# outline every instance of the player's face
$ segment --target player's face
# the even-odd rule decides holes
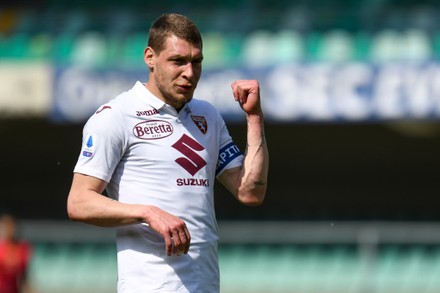
[[[182,108],[184,104],[191,100],[202,72],[202,61],[203,57],[201,47],[190,43],[173,35],[167,38],[164,50],[158,54],[148,47],[145,52],[145,60],[150,69],[150,77],[146,87],[159,98],[168,104],[178,109]]]
[[[1,220],[0,218],[0,238],[2,238],[8,240],[12,240],[15,238],[16,230],[16,224],[14,219],[8,216],[4,216]]]

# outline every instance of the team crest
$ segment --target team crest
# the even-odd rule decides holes
[[[208,129],[208,126],[206,120],[204,116],[197,116],[191,115],[191,117],[194,122],[199,129],[203,134],[207,134],[206,133]]]

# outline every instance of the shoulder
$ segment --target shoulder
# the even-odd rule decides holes
[[[138,100],[136,94],[134,94],[132,90],[130,90],[120,94],[106,103],[99,106],[89,119],[89,121],[99,121],[106,122],[112,124],[118,123],[125,119],[125,118],[137,105]]]
[[[105,104],[101,105],[94,113],[89,119],[87,123],[88,124],[95,122],[108,123],[116,123],[121,120],[123,120],[124,114],[123,115],[124,109],[124,108],[121,103],[115,102],[118,100],[114,99]]]
[[[124,101],[130,100],[123,94],[100,106],[96,110],[87,121],[84,126],[83,130],[83,134],[88,136],[92,134],[96,136],[97,135],[101,137],[113,136],[114,138],[119,137],[125,132],[124,127],[126,124],[126,117],[128,112],[127,108],[124,104]]]
[[[113,109],[122,113],[129,111],[133,108],[137,107],[141,100],[139,90],[140,85],[137,82],[134,87],[123,92],[113,98],[104,104],[103,104],[96,110],[95,114],[98,114],[102,112],[107,109]]]

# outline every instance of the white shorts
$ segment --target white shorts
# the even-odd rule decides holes
[[[162,292],[207,293],[219,293],[219,271],[217,249],[217,242],[208,244],[198,245],[192,245],[189,250],[188,254],[179,256],[166,256],[164,245],[153,247],[147,244],[140,249],[132,249],[140,246],[137,237],[126,237],[118,238],[118,293],[139,293]]]

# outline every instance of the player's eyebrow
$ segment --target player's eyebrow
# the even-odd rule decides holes
[[[191,60],[202,61],[204,58],[203,54],[189,55],[185,55],[178,53],[176,53],[171,55],[167,58],[170,60],[182,59],[187,60]]]

